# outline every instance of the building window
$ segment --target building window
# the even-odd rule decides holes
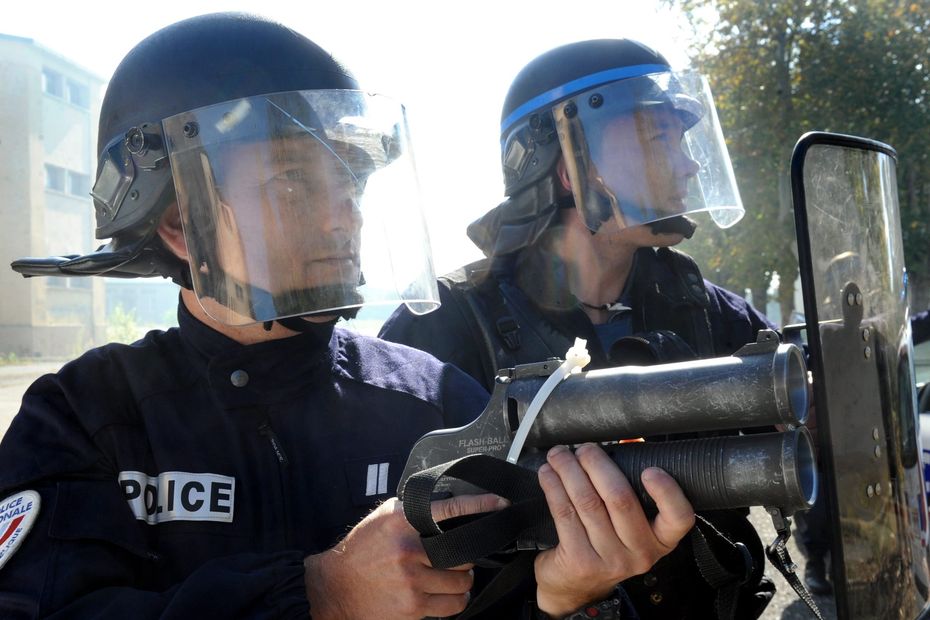
[[[89,175],[79,173],[71,171],[67,171],[68,187],[68,193],[84,198],[88,197],[90,193],[90,179]]]
[[[51,277],[46,280],[47,287],[55,289],[82,289],[86,290],[92,288],[93,284],[91,277]]]
[[[61,74],[48,68],[43,68],[42,77],[42,86],[45,93],[59,97],[64,97],[64,81]]]
[[[63,192],[66,190],[66,172],[63,168],[49,164],[45,164],[45,187],[47,190]]]
[[[69,102],[82,108],[89,109],[90,103],[89,89],[86,85],[67,79],[68,97]]]

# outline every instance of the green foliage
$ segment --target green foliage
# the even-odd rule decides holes
[[[798,138],[807,131],[821,130],[862,136],[886,142],[898,150],[898,183],[906,261],[913,283],[930,282],[930,249],[927,244],[930,197],[930,62],[930,3],[893,0],[787,0],[775,3],[753,0],[668,0],[683,10],[695,33],[693,54],[697,65],[709,77],[747,214],[734,233],[704,227],[686,249],[707,269],[709,277],[734,290],[764,291],[773,270],[782,275],[779,293],[783,314],[790,309],[791,288],[797,268],[795,236],[787,170],[791,151]]]
[[[112,342],[127,343],[131,343],[139,339],[141,329],[137,322],[134,309],[127,312],[123,307],[122,304],[118,304],[113,311],[108,317],[106,331],[108,341]]]

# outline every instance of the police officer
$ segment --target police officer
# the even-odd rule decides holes
[[[401,106],[362,92],[348,71],[314,43],[280,24],[241,14],[213,14],[179,22],[146,38],[126,56],[110,82],[101,111],[98,172],[93,191],[99,237],[113,240],[87,256],[19,259],[12,267],[25,275],[168,276],[181,284],[177,329],[152,332],[131,346],[113,344],[93,350],[32,384],[0,448],[0,613],[4,618],[67,617],[232,617],[409,618],[452,615],[464,609],[473,580],[469,565],[441,571],[430,566],[417,536],[392,496],[411,444],[426,431],[467,422],[480,412],[488,396],[471,378],[421,352],[347,332],[333,325],[366,302],[404,301],[425,310],[437,301],[425,254],[413,265],[426,240],[413,240],[407,223],[421,214],[385,211],[416,201],[392,200],[382,179],[388,171],[393,185],[413,174]],[[536,588],[525,600],[555,618],[602,599],[606,614],[617,582],[646,569],[677,544],[693,522],[693,511],[675,482],[655,468],[643,477],[662,512],[651,523],[633,501],[628,482],[600,449],[593,445],[578,455],[556,448],[539,474],[562,542],[535,559]],[[482,495],[433,503],[435,519],[495,509],[500,499]],[[404,236],[376,237],[394,217],[405,223]],[[382,225],[362,239],[362,223],[381,220]],[[413,249],[406,262],[386,260]]]
[[[593,368],[629,363],[653,363],[731,354],[772,324],[740,297],[704,280],[692,258],[671,248],[693,234],[696,223],[686,215],[704,211],[722,228],[736,223],[744,215],[708,88],[697,74],[673,72],[662,55],[632,40],[591,40],[560,46],[532,60],[515,78],[502,105],[501,151],[506,200],[469,226],[468,235],[487,257],[440,279],[441,309],[420,317],[400,307],[382,328],[381,337],[417,347],[461,368],[492,390],[497,369],[564,356],[576,336],[587,339]],[[754,530],[741,515],[720,514],[713,519],[732,539],[748,545],[754,557],[752,574],[741,588],[742,574],[711,592],[693,592],[700,579],[690,570],[669,570],[669,561],[626,589],[639,591],[639,614],[658,617],[711,617],[725,607],[742,617],[756,617],[774,591],[763,579],[763,551]],[[678,557],[678,566],[694,565],[694,558]]]

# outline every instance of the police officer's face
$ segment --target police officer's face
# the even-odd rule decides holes
[[[683,150],[684,126],[679,116],[670,107],[654,106],[612,120],[604,128],[598,147],[599,172],[606,186],[612,188],[621,202],[635,207],[640,205],[666,215],[675,215],[685,212],[684,200],[687,194],[689,181],[701,167]]]
[[[312,136],[299,135],[268,142],[239,144],[231,147],[224,157],[228,173],[219,198],[223,206],[218,225],[225,228],[224,251],[220,252],[223,269],[239,271],[236,277],[274,293],[319,286],[357,285],[359,278],[360,231],[362,222],[358,207],[359,185],[336,155]]]

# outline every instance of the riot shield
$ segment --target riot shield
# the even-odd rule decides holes
[[[920,458],[912,348],[908,318],[906,281],[895,176],[896,154],[892,148],[874,141],[826,133],[805,134],[795,147],[791,170],[800,267],[813,386],[822,484],[832,521],[832,572],[839,618],[912,618],[928,616],[928,582],[927,513]]]

